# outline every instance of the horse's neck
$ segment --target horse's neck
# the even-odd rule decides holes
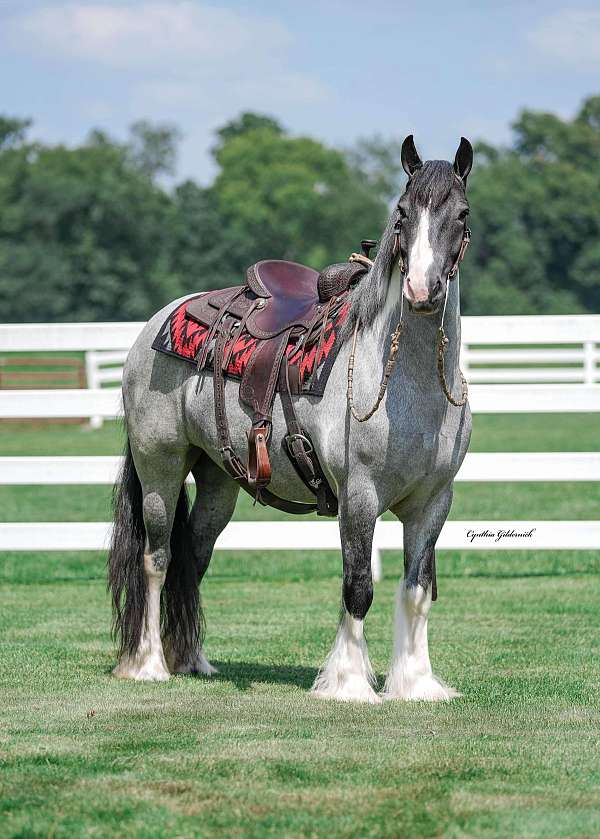
[[[404,372],[426,387],[431,384],[438,388],[436,361],[438,334],[442,316],[441,311],[431,316],[414,314],[410,312],[408,304],[405,299],[402,317],[404,328],[401,336],[398,357],[398,365]],[[382,370],[385,365],[390,343],[390,336],[400,319],[401,311],[401,302],[402,276],[396,268],[391,276],[385,301],[379,314],[366,332],[365,338],[371,344],[373,351],[381,360]],[[452,387],[458,380],[461,332],[460,327],[460,307],[458,277],[450,283],[444,321],[444,329],[449,341],[448,349],[445,354],[445,367],[448,384]]]

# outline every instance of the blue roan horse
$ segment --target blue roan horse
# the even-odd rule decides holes
[[[466,184],[474,156],[470,145],[463,137],[453,162],[420,160],[411,136],[404,141],[401,160],[409,181],[387,224],[373,265],[349,293],[350,306],[342,341],[321,398],[303,394],[294,398],[297,420],[311,442],[324,476],[337,500],[343,559],[342,614],[335,642],[311,689],[317,697],[376,703],[384,699],[446,700],[458,694],[432,673],[427,640],[428,613],[435,596],[435,544],[451,505],[454,479],[469,445],[471,418],[459,371],[460,317],[457,269],[468,238]],[[121,651],[115,676],[143,680],[167,680],[171,673],[215,673],[202,651],[202,620],[198,588],[210,562],[216,539],[233,515],[240,484],[224,468],[210,371],[200,383],[193,366],[152,350],[152,344],[167,317],[182,301],[174,301],[149,321],[129,354],[124,370],[123,393],[128,442],[122,478],[115,496],[115,527],[109,562],[109,578]],[[377,694],[362,627],[372,601],[371,548],[376,519],[390,509],[404,525],[404,577],[398,588],[391,666],[381,695]],[[310,503],[315,499],[284,449],[287,428],[280,397],[275,398],[269,442],[272,474],[268,489],[282,500]],[[239,398],[239,382],[225,376],[224,399],[232,450],[246,452],[251,413]],[[190,470],[197,485],[196,499],[189,514],[183,483]],[[385,381],[380,407],[367,422],[356,421],[374,402],[379,384]],[[352,407],[347,397],[354,330]],[[448,335],[444,371],[441,324]],[[396,363],[386,366],[391,350],[397,349]]]

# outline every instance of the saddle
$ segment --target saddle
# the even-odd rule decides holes
[[[210,330],[196,360],[197,373],[202,376],[212,352],[215,416],[220,452],[225,470],[260,503],[298,514],[316,511],[321,515],[337,516],[337,500],[327,481],[310,440],[298,423],[292,396],[302,393],[298,367],[289,365],[286,350],[293,343],[295,348],[316,346],[315,359],[318,359],[328,321],[344,305],[350,286],[368,271],[368,253],[374,242],[366,239],[363,243],[363,256],[354,254],[355,260],[330,266],[320,273],[304,265],[282,260],[263,260],[248,267],[245,285],[210,292],[189,302],[185,316]],[[248,435],[247,466],[233,449],[225,406],[225,375],[236,341],[243,334],[247,334],[259,341],[242,375],[239,392],[240,401],[252,410],[252,425]],[[277,390],[280,394],[287,427],[285,443],[287,453],[297,472],[316,499],[313,504],[285,501],[267,490],[272,474],[269,453],[273,405]],[[317,365],[315,360],[311,376],[316,375]]]

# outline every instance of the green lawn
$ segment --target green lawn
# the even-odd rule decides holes
[[[431,612],[430,639],[433,667],[465,696],[447,705],[389,703],[376,708],[315,701],[306,692],[334,637],[340,593],[340,559],[335,553],[217,554],[204,585],[208,654],[222,671],[216,679],[178,677],[163,685],[118,683],[108,675],[115,658],[108,634],[109,616],[102,554],[3,554],[0,563],[0,837],[171,836],[484,837],[595,837],[600,835],[600,650],[598,619],[600,556],[581,552],[442,552],[438,560],[440,599]],[[509,484],[457,484],[454,518],[598,518],[598,484]],[[477,417],[472,450],[598,450],[600,443],[587,417]],[[108,516],[108,489],[100,488],[1,488],[1,520],[94,520]],[[0,430],[0,454],[111,454],[120,450],[118,431],[109,423],[98,433],[76,427]],[[390,652],[393,595],[401,563],[399,554],[385,553],[384,570],[367,623],[371,658],[382,681]],[[257,513],[243,498],[236,515],[247,519]]]

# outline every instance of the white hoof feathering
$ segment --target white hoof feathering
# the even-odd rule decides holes
[[[172,654],[167,654],[167,660],[170,672],[174,674],[200,674],[210,676],[217,674],[219,672],[217,668],[212,665],[204,655],[201,649],[195,653],[191,654],[184,660],[176,661]]]
[[[428,648],[427,627],[428,615],[431,604],[431,588],[425,589],[420,586],[407,587],[403,582],[399,587],[396,602],[394,651],[390,669],[382,695],[384,699],[393,699],[431,701],[447,701],[461,695],[433,674],[430,662]]]
[[[119,678],[141,681],[167,681],[170,677],[163,650],[160,634],[160,594],[165,574],[156,573],[150,556],[145,554],[144,559],[147,587],[147,597],[143,628],[136,653],[132,656],[126,654],[122,655],[119,663],[113,671],[113,675]]]
[[[142,656],[138,653],[134,658],[124,654],[112,672],[115,677],[125,679],[130,679],[140,681],[166,681],[171,677],[161,651],[161,654],[154,654]]]
[[[312,688],[312,693],[319,698],[332,699],[339,701],[379,704],[381,700],[373,688],[376,680],[369,660],[366,642],[363,633],[363,621],[356,619],[345,613],[339,627],[335,642],[330,653],[318,675]]]

